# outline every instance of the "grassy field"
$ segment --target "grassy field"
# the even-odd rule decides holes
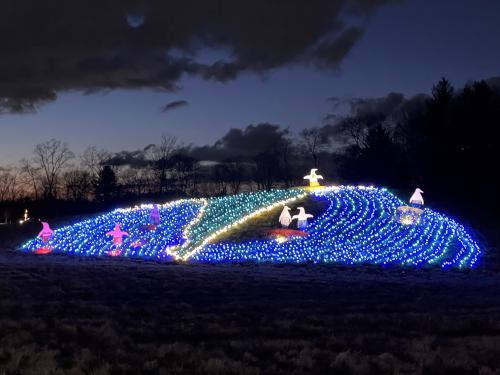
[[[0,374],[329,374],[500,374],[500,274],[494,270],[481,268],[468,271],[313,265],[224,264],[218,265],[159,263],[127,259],[73,257],[60,255],[37,256],[2,250],[0,254]]]

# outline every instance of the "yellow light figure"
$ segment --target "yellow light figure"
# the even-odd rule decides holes
[[[311,169],[309,175],[304,176],[303,179],[309,180],[309,187],[317,187],[321,186],[318,180],[321,179],[323,179],[323,176],[315,174],[318,169],[314,168],[315,169]]]

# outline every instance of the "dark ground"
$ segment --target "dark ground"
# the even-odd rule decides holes
[[[234,264],[218,265],[158,263],[127,259],[87,258],[57,255],[37,256],[2,249],[0,253],[0,374],[176,374],[180,373],[205,374],[384,374],[401,373],[444,374],[500,374],[500,272],[482,267],[472,271],[439,270],[303,265]]]

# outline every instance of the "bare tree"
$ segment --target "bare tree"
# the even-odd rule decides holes
[[[170,163],[173,178],[176,184],[177,189],[187,195],[189,193],[189,189],[190,185],[193,190],[195,189],[196,179],[196,175],[199,165],[197,160],[189,156],[181,154],[174,154],[170,159]]]
[[[44,198],[52,198],[56,197],[59,178],[62,171],[69,161],[74,158],[74,154],[70,151],[67,144],[55,139],[50,140],[39,144],[37,144],[34,149],[34,156],[32,160],[34,166],[39,169],[41,174]]]
[[[240,190],[244,177],[245,173],[245,167],[243,163],[239,161],[232,161],[225,164],[225,168],[228,182],[231,188],[233,194],[238,194]]]
[[[125,168],[120,170],[117,177],[123,190],[130,194],[140,195],[148,193],[151,193],[151,180],[149,170],[133,168]]]
[[[31,160],[25,159],[23,158],[20,162],[21,175],[25,178],[27,184],[30,184],[32,187],[32,193],[35,200],[38,200],[39,196],[40,189],[39,184],[41,179],[40,176],[40,170],[34,166]]]
[[[91,175],[89,171],[78,169],[73,169],[64,173],[63,176],[66,194],[66,199],[77,200],[84,200],[90,198],[93,187],[93,180]]]
[[[301,142],[306,152],[312,157],[313,161],[315,167],[318,167],[318,157],[321,151],[323,151],[325,147],[328,143],[328,139],[324,135],[320,128],[307,128],[309,129],[304,129],[300,132],[300,136]]]
[[[167,190],[168,171],[171,166],[170,160],[174,154],[178,151],[181,146],[179,145],[177,137],[165,134],[162,134],[160,144],[152,148],[152,169],[154,173],[157,184],[158,190],[161,194]]]
[[[227,179],[228,181],[227,171],[225,165],[221,164],[218,164],[213,167],[212,172],[212,179],[214,180],[216,187],[217,185],[216,195],[226,195],[227,193]]]
[[[110,157],[110,153],[104,149],[98,150],[96,146],[88,146],[84,151],[80,157],[81,166],[88,170],[93,178],[97,177],[103,165]]]
[[[14,168],[10,167],[0,167],[0,201],[15,200],[18,196],[18,173]]]

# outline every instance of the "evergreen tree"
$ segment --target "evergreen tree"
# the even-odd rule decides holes
[[[117,181],[116,176],[114,172],[110,166],[104,166],[99,172],[95,185],[95,189],[94,191],[96,199],[100,201],[106,201],[116,196],[117,190]]]

